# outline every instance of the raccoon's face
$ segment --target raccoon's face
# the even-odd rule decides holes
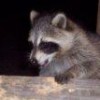
[[[35,19],[35,22],[34,20],[38,15],[38,13],[37,13],[33,11],[32,11],[30,16],[32,24],[32,28],[30,32],[29,38],[28,40],[32,43],[33,49],[31,51],[30,55],[30,59],[33,63],[37,63],[41,66],[46,66],[55,59],[56,59],[59,54],[61,56],[62,53],[67,50],[71,48],[73,39],[72,33],[71,35],[70,32],[63,31],[66,26],[66,18],[64,14],[58,14],[53,18],[49,16],[42,17]]]
[[[32,54],[33,51],[34,53],[34,49],[32,50],[30,57],[30,59],[34,59],[33,58],[37,60],[38,64],[42,66],[47,66],[52,60],[55,56],[59,49],[59,45],[53,42],[41,41],[41,43],[36,47],[37,49],[35,52],[35,54]]]
[[[56,56],[60,49],[60,48],[59,44],[54,41],[53,42],[53,38],[47,37],[43,36],[45,37],[37,36],[37,39],[33,42],[32,40],[31,42],[33,46],[33,50],[32,48],[30,55],[30,59],[33,63],[37,63],[41,66],[47,66]]]

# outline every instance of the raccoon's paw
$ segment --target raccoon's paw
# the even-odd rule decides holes
[[[66,74],[59,74],[61,75],[56,75],[55,77],[55,81],[60,84],[68,84],[66,83],[70,82],[70,80],[74,78],[73,75],[69,74],[64,75]]]

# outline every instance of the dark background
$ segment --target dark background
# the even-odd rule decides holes
[[[96,23],[97,11],[98,0],[31,0],[33,1],[29,0],[25,1],[26,0],[16,0],[10,1],[11,0],[7,1],[0,2],[0,74],[5,75],[36,75],[38,72],[37,68],[33,66],[29,63],[28,58],[27,56],[29,51],[30,51],[28,41],[27,43],[28,34],[30,27],[30,25],[29,14],[32,9],[36,10],[42,13],[43,12],[47,12],[62,11],[66,13],[66,14],[74,19],[84,26],[87,29],[91,31],[95,32],[96,27]]]

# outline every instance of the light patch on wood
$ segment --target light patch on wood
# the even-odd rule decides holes
[[[0,99],[6,92],[4,89],[0,88]]]
[[[69,93],[72,93],[76,90],[74,89],[70,88],[72,89],[68,89]]]
[[[66,86],[66,83],[65,85],[57,84],[57,82],[55,82],[53,78],[46,78],[46,79],[42,81],[44,81],[48,84],[46,87],[46,84],[38,85],[40,84],[35,85],[35,87],[34,87],[36,91],[35,90],[36,94],[41,94],[39,95],[46,96],[47,94],[54,93],[60,93],[58,92],[63,90],[63,87],[65,89],[70,93],[75,92],[75,85],[69,84]]]

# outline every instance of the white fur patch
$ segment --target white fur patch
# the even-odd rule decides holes
[[[60,41],[50,37],[46,37],[42,39],[43,41],[50,42],[58,43],[58,45]]]
[[[43,36],[39,35],[37,41],[37,45],[39,45],[42,39],[42,37]]]
[[[35,55],[35,57],[40,65],[43,65],[47,59],[48,60],[49,64],[55,55],[55,53],[51,54],[46,54],[40,51],[37,51]]]

